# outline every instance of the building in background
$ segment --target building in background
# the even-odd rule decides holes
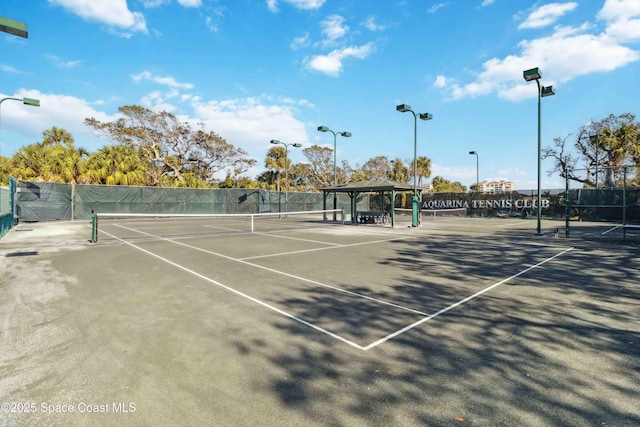
[[[506,193],[510,192],[515,191],[515,186],[513,182],[509,181],[502,180],[498,181],[486,181],[486,180],[479,183],[479,189],[481,193],[486,194],[497,194]]]

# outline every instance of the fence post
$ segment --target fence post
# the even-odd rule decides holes
[[[627,173],[627,166],[623,167],[623,202],[622,223],[624,226],[626,223],[626,216],[627,204],[626,199],[627,179],[626,181]]]
[[[568,171],[569,170],[565,169],[565,236],[567,239],[570,235],[570,230],[569,226],[570,216],[569,218],[570,211],[569,188],[569,184]]]

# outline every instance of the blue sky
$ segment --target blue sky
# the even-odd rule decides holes
[[[333,146],[333,135],[316,131],[319,125],[353,133],[353,138],[337,138],[337,157],[355,167],[378,155],[413,160],[413,115],[396,111],[397,104],[408,103],[415,111],[432,113],[432,121],[418,121],[418,155],[432,159],[432,174],[468,185],[476,182],[476,158],[467,153],[478,151],[480,179],[505,179],[515,182],[516,189],[534,189],[537,184],[537,90],[534,82],[524,82],[521,71],[537,66],[542,70],[542,85],[553,85],[557,95],[542,99],[542,146],[551,146],[553,138],[575,133],[583,123],[628,111],[640,116],[640,0],[597,0],[558,2],[498,0],[419,1],[414,0],[2,0],[0,16],[28,24],[28,39],[0,33],[0,96],[40,98],[41,108],[28,107],[14,101],[1,104],[1,155],[12,156],[21,145],[42,141],[42,132],[54,126],[70,130],[78,146],[94,151],[111,141],[93,136],[83,122],[88,116],[104,121],[116,120],[119,106],[138,104],[157,111],[170,111],[184,121],[200,122],[258,161],[258,167],[246,174],[254,178],[262,169],[271,138],[308,147],[313,144]],[[563,188],[562,179],[543,173],[542,188]],[[298,148],[288,150],[293,162],[306,160]],[[552,160],[545,160],[542,171],[552,169]]]

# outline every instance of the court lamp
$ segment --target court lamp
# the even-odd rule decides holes
[[[595,188],[597,191],[598,187],[598,166],[599,158],[598,160],[599,142],[599,135],[595,134],[596,135],[590,135],[589,138],[592,144],[594,145],[595,149]]]
[[[318,126],[317,130],[324,133],[331,132],[333,135],[334,146],[333,151],[334,156],[333,167],[334,171],[333,172],[334,183],[334,187],[337,187],[337,174],[336,143],[337,135],[344,137],[351,137],[352,133],[344,131],[342,132],[336,132],[325,126]],[[337,208],[337,192],[334,192],[333,209],[336,210]],[[334,210],[333,216],[333,220],[336,221],[336,213]]]
[[[414,119],[414,148],[413,171],[413,187],[412,210],[412,227],[419,227],[419,218],[420,212],[417,188],[417,120],[418,116],[422,120],[430,120],[433,118],[431,114],[427,113],[420,113],[417,115],[408,104],[401,104],[396,106],[396,110],[403,113],[406,112],[412,112]]]
[[[480,195],[479,188],[479,156],[477,152],[475,151],[470,151],[469,154],[471,155],[475,155],[476,157],[476,173],[477,177],[476,182],[476,190],[478,198],[479,200],[479,193]]]
[[[285,212],[288,212],[288,147],[301,147],[302,145],[298,143],[292,143],[288,144],[277,140],[271,140],[270,143],[273,144],[283,145],[285,149]]]
[[[534,80],[536,81],[538,90],[537,92],[538,98],[538,118],[537,141],[538,148],[537,149],[537,162],[538,166],[537,177],[537,228],[536,235],[540,236],[541,234],[541,97],[553,96],[555,92],[552,86],[540,86],[541,73],[538,67],[523,71],[523,78],[528,82]]]
[[[27,98],[25,98],[6,97],[1,99],[0,100],[0,157],[1,155],[1,146],[2,148],[1,139],[1,106],[4,101],[8,101],[9,100],[14,101],[18,101],[23,102],[24,105],[39,107],[41,102],[37,99]]]

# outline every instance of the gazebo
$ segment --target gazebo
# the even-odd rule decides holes
[[[405,183],[401,183],[385,180],[373,181],[352,182],[332,187],[322,188],[323,194],[323,209],[327,209],[327,196],[332,193],[346,193],[350,198],[350,211],[352,224],[358,224],[357,218],[358,214],[356,205],[357,203],[357,196],[362,193],[377,193],[381,195],[389,194],[392,206],[390,208],[391,226],[393,227],[395,223],[395,216],[393,206],[393,202],[397,193],[413,193],[413,186]],[[419,200],[421,200],[422,189],[417,189]]]

